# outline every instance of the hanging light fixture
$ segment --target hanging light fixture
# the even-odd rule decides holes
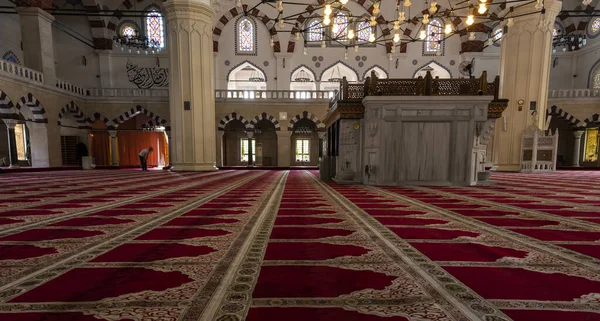
[[[445,27],[444,33],[447,35],[451,33],[452,31],[452,25],[450,24],[446,24]]]
[[[301,69],[296,76],[293,81],[296,82],[304,82],[302,83],[309,82],[313,82],[312,78],[309,75],[305,70]]]
[[[248,81],[253,82],[264,82],[265,80],[265,78],[261,76],[261,74],[255,69],[253,69],[251,74],[249,78],[248,77]]]
[[[397,43],[400,41],[400,35],[399,33],[395,33],[394,36],[393,40],[396,44]]]
[[[419,38],[422,40],[424,40],[426,37],[426,32],[425,30],[421,30],[419,34]]]
[[[341,72],[339,68],[339,65],[336,65],[332,71],[332,75],[331,76],[328,80],[330,82],[341,82],[342,80]],[[336,75],[337,73],[337,77]]]
[[[278,0],[277,3],[276,7],[278,12],[281,12],[279,13],[283,12],[284,8],[283,7],[283,2],[282,0]]]
[[[485,14],[485,13],[487,10],[486,4],[485,3],[481,3],[479,4],[478,13],[481,14]]]

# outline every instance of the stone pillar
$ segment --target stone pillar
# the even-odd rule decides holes
[[[169,96],[173,151],[172,157],[173,171],[209,171],[216,170],[216,129],[214,91],[214,58],[212,50],[212,20],[214,13],[209,0],[169,0],[163,5],[167,20],[170,69],[169,75],[170,79]]]
[[[168,155],[168,163],[165,165],[168,167],[172,165],[171,157],[172,149],[171,136],[171,132],[170,130],[166,130],[165,133],[167,136],[167,141],[168,147],[167,145]]]
[[[552,32],[555,19],[562,6],[562,2],[558,0],[545,0],[545,6],[546,10],[545,15],[530,15],[518,17],[522,13],[537,11],[534,7],[535,3],[515,8],[512,14],[508,14],[508,18],[514,15],[514,24],[503,37],[502,41],[499,72],[500,78],[500,97],[509,99],[509,106],[504,112],[500,121],[504,124],[496,127],[494,150],[499,171],[518,171],[520,167],[521,141],[524,130],[533,123],[532,109],[530,110],[531,103],[535,101],[535,107],[538,115],[546,115],[552,48]],[[545,117],[540,117],[536,123],[538,128],[544,128]],[[523,105],[518,104],[519,100],[523,100]]]
[[[248,166],[253,166],[253,154],[254,152],[252,146],[252,140],[254,132],[250,131],[249,131],[247,132],[246,132],[248,139]]]
[[[119,166],[118,159],[118,154],[117,135],[117,131],[115,130],[109,130],[110,137],[111,141],[110,142],[111,150],[112,166]]]
[[[101,88],[113,88],[112,75],[112,58],[110,50],[98,50],[97,52],[99,59],[99,70],[100,82]]]
[[[283,167],[290,167],[291,151],[291,139],[292,131],[282,130],[280,131],[276,131],[277,136],[278,140],[278,148],[277,146],[278,154],[278,166]]]
[[[291,81],[290,77],[291,73],[292,60],[293,54],[291,53],[275,53],[277,63],[277,67],[276,72],[277,70],[276,90],[289,90]]]
[[[29,5],[33,7],[17,7],[16,9],[20,18],[22,41],[24,66],[42,72],[44,76],[44,83],[52,87],[56,87],[56,78],[54,52],[52,29],[51,25],[54,20],[53,16],[39,7],[51,8],[52,5],[45,7],[45,1],[23,1],[25,5]]]
[[[585,131],[574,131],[573,133],[575,137],[575,139],[573,151],[573,155],[572,166],[575,167],[579,167],[580,159],[580,154],[581,138]]]
[[[223,153],[223,145],[224,131],[217,131],[216,136],[216,151],[217,159],[216,157],[217,166],[224,166]]]
[[[15,127],[19,122],[18,120],[10,119],[2,119],[6,125],[8,133],[9,160],[10,168],[19,168],[18,159],[16,144]]]

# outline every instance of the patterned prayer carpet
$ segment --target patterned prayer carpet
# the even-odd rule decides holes
[[[331,320],[366,321],[482,320],[489,321],[600,321],[600,172],[562,172],[541,175],[493,174],[493,186],[463,187],[380,187],[328,184],[319,181],[317,171],[222,171],[210,173],[185,173],[96,170],[7,174],[0,177],[0,321],[182,320],[233,321],[289,320],[294,321]]]

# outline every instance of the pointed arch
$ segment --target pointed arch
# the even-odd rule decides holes
[[[295,125],[299,120],[304,119],[308,119],[314,122],[318,131],[326,131],[325,124],[320,121],[317,116],[313,115],[306,111],[301,112],[303,113],[298,114],[291,119],[288,125],[288,129],[289,131],[293,131]]]
[[[99,120],[103,122],[107,128],[108,129],[114,129],[115,127],[115,126],[114,122],[103,115],[97,112],[95,114],[94,112],[93,118],[90,122],[90,124],[97,120]]]
[[[114,126],[116,128],[121,124],[126,121],[132,118],[141,113],[151,118],[151,120],[147,123],[156,126],[162,126],[167,127],[168,122],[166,120],[143,107],[139,105],[128,111],[124,112],[113,120]]]
[[[264,112],[250,120],[251,127],[254,128],[259,121],[263,120],[267,120],[271,122],[275,127],[276,132],[281,130],[280,125],[280,124],[277,119],[273,116]]]
[[[236,17],[243,14],[254,18],[264,24],[267,28],[273,40],[273,48],[274,52],[281,52],[281,47],[279,37],[275,26],[275,22],[256,8],[254,8],[250,11],[248,11],[249,8],[247,4],[243,4],[242,8],[234,7],[225,13],[217,22],[213,30],[213,52],[219,52],[219,43],[221,35],[226,25]]]
[[[18,111],[13,104],[11,100],[4,92],[0,91],[0,118],[11,119],[19,119],[19,113]]]
[[[600,114],[595,114],[589,117],[584,120],[584,123],[589,124],[596,123],[600,123]]]
[[[389,78],[389,74],[387,70],[379,65],[375,64],[366,70],[363,74],[362,80],[365,81],[367,77],[370,77],[372,71],[376,71],[378,73],[383,74],[383,78],[381,75],[377,77],[381,79],[385,79]]]
[[[449,68],[448,68],[435,60],[430,60],[430,61],[418,67],[414,72],[412,77],[415,78],[416,78],[418,73],[424,68],[431,65],[435,65],[435,67],[441,68],[449,74],[450,78],[453,78],[452,73]]]
[[[351,77],[347,77],[349,82],[350,81],[358,81],[359,79],[358,72],[351,66],[340,60],[338,60],[338,61],[332,64],[323,70],[319,78],[321,82],[325,81],[327,83],[328,79],[323,80],[324,75],[329,71],[336,67],[336,66],[340,66],[347,71],[349,71],[351,75]]]
[[[547,109],[546,118],[546,126],[549,126],[550,122],[554,116],[555,117],[562,119],[568,123],[573,127],[586,127],[589,121],[590,123],[589,118],[582,122],[578,119],[567,112],[563,110],[559,107],[554,105]],[[591,117],[592,117],[599,115],[597,114]]]
[[[65,105],[58,114],[58,118],[57,122],[58,126],[62,126],[62,120],[64,116],[68,114],[72,115],[78,124],[78,128],[83,129],[87,129],[91,128],[91,122],[89,118],[86,118],[84,114],[76,104],[73,100],[71,102]]]
[[[224,131],[225,127],[227,123],[233,120],[238,120],[242,122],[246,128],[247,129],[254,129],[254,125],[250,123],[247,119],[235,112],[234,112],[227,115],[220,120],[218,124],[218,128],[216,128],[220,131]]]
[[[300,64],[302,65],[299,65],[291,71],[290,76],[290,82],[293,82],[294,80],[294,74],[302,69],[308,72],[310,76],[311,74],[312,76],[312,80],[316,82],[317,78],[316,74],[311,68],[304,64]]]
[[[248,60],[244,60],[229,70],[226,77],[226,81],[229,82],[231,74],[240,70],[247,66],[249,66],[261,72],[265,78],[265,82],[267,82],[268,81],[266,72],[264,70],[254,63]]]
[[[47,115],[44,108],[38,100],[30,92],[28,94],[22,97],[16,106],[19,111],[25,106],[29,108],[29,109],[33,115],[32,121],[38,123],[48,123]]]

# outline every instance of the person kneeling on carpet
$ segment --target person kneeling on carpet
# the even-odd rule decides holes
[[[142,150],[139,155],[141,166],[142,170],[147,171],[147,160],[149,153],[153,151],[153,147],[149,147],[149,148]]]

